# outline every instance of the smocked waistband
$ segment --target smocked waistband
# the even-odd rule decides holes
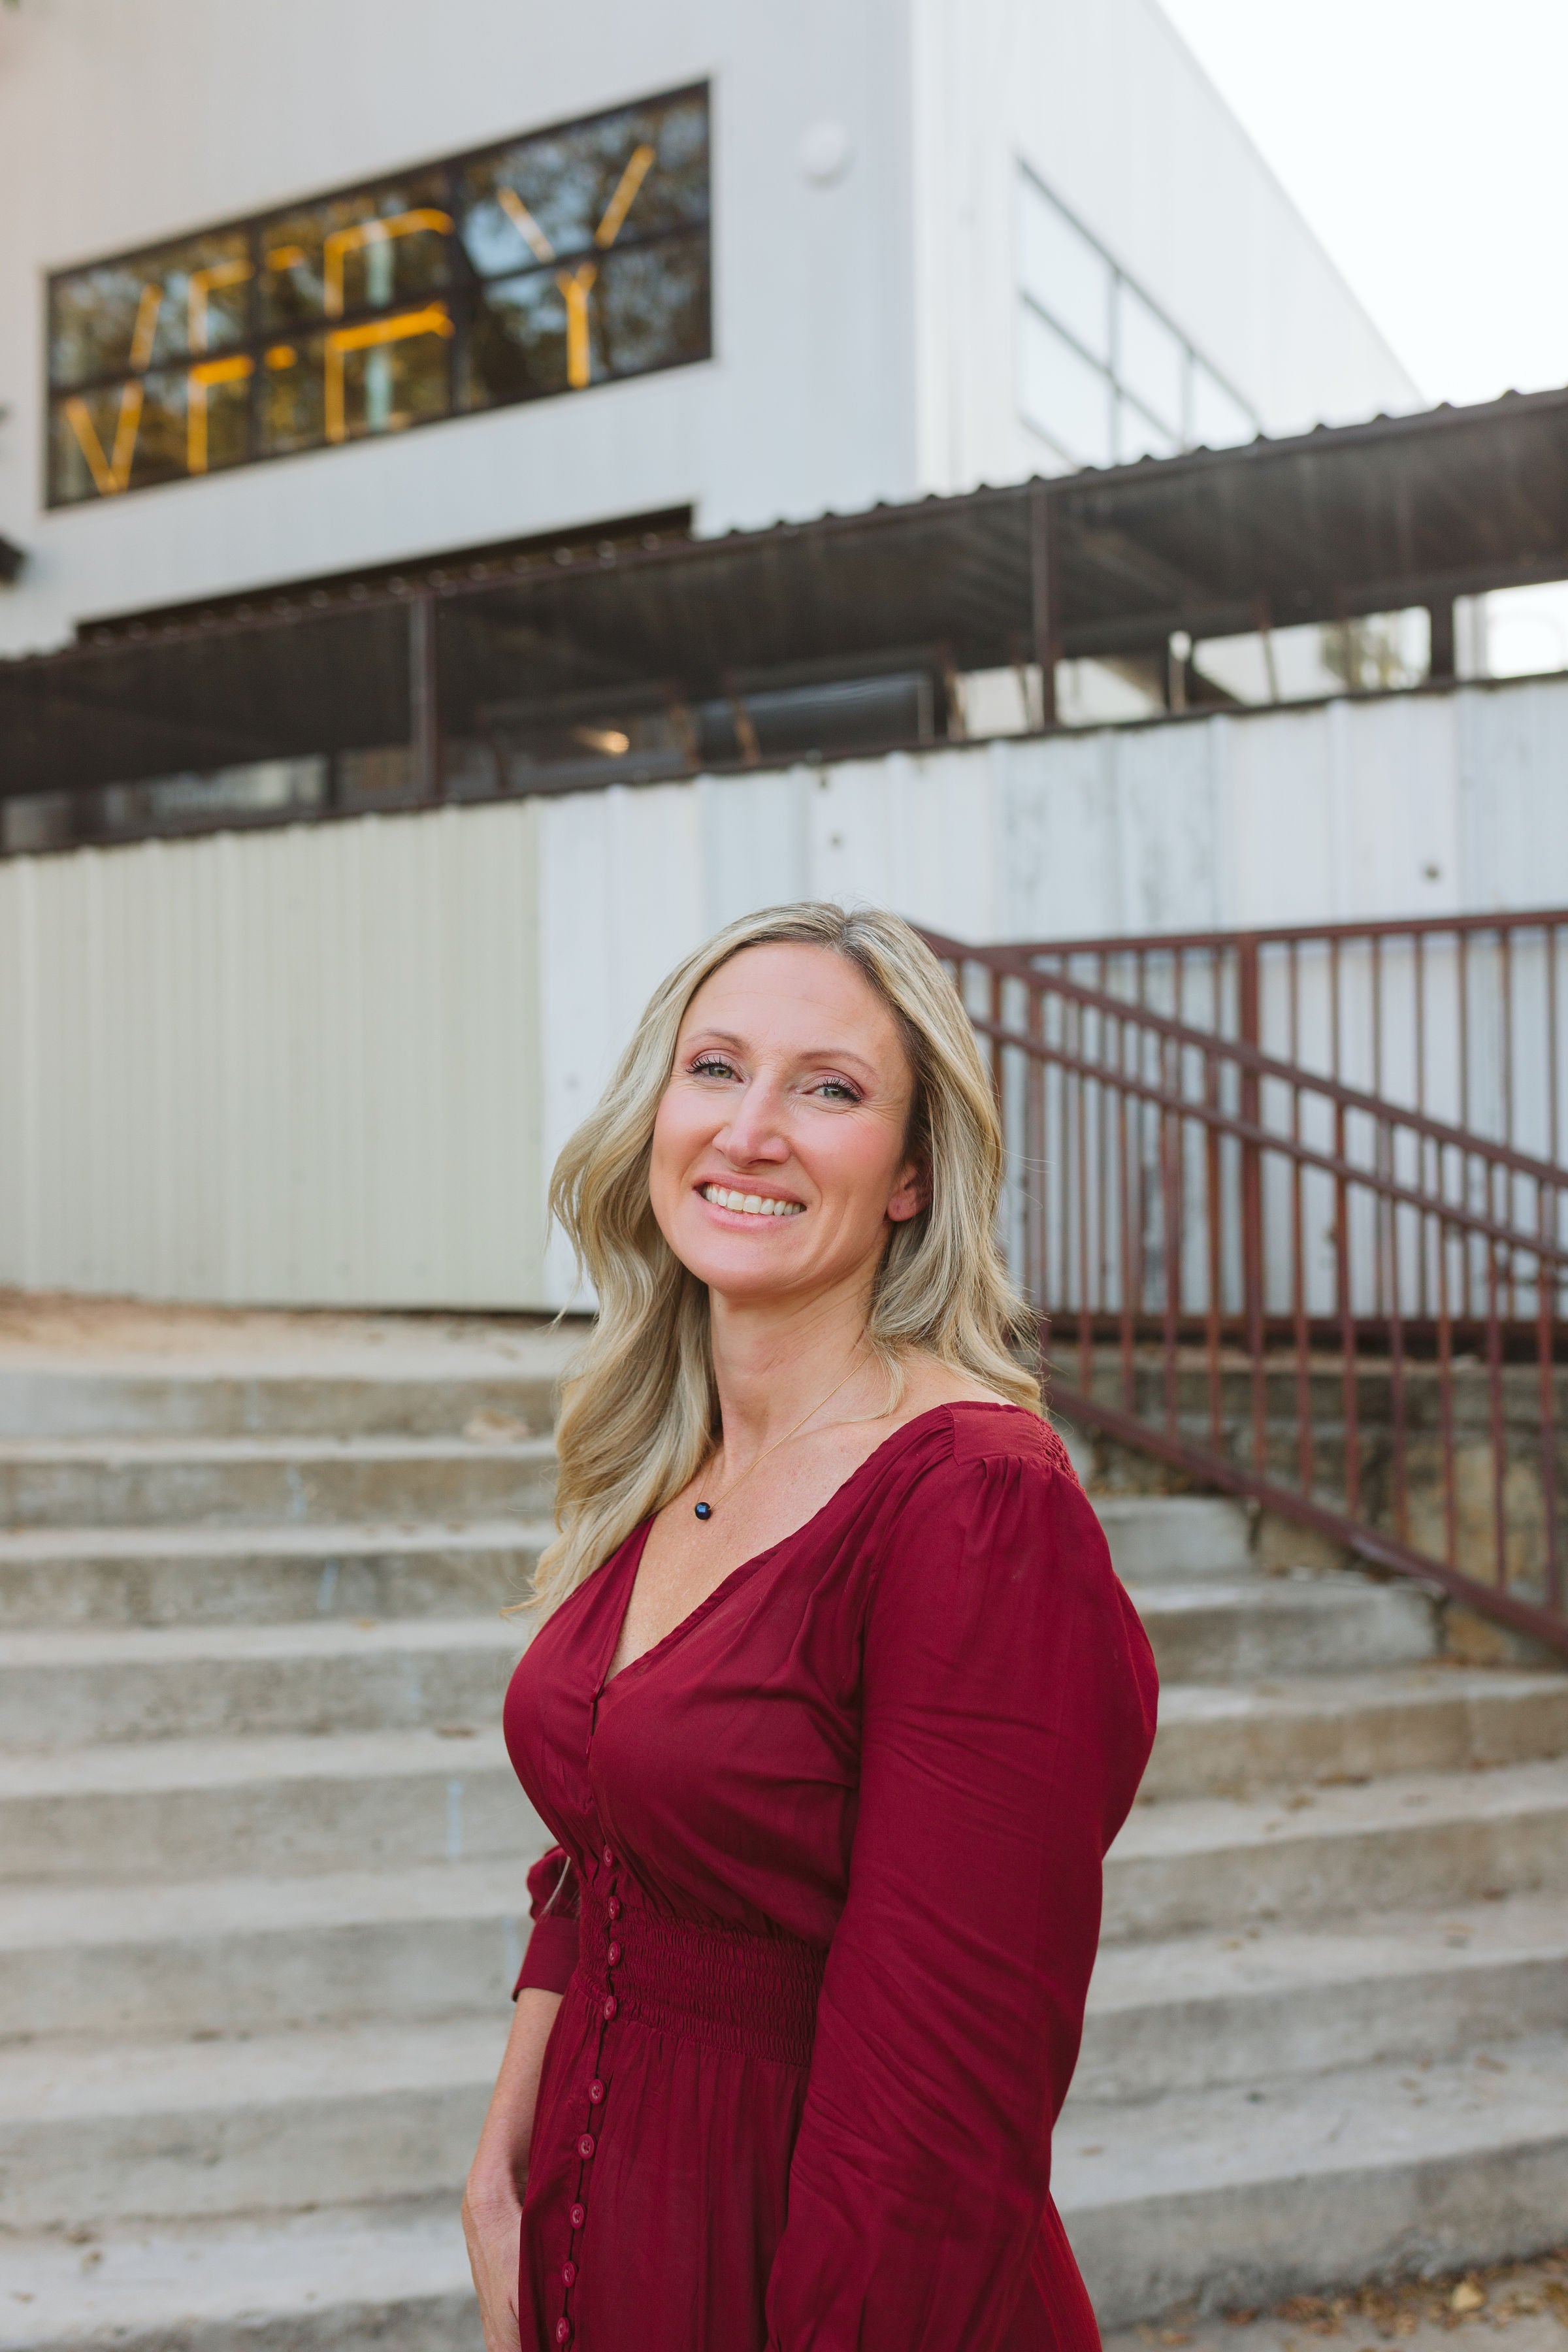
[[[734,1929],[710,1927],[651,1915],[639,1903],[624,1907],[612,1923],[603,1900],[586,1885],[581,1897],[578,1972],[595,2000],[615,2000],[615,2013],[635,2018],[646,2026],[736,2054],[753,2056],[802,2069],[810,2062],[826,1951],[793,1937],[763,1937]]]

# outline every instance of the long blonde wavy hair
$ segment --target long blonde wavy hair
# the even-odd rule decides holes
[[[537,1561],[532,1604],[551,1611],[696,1474],[720,1433],[706,1288],[672,1253],[651,1211],[649,1182],[653,1130],[685,1013],[704,981],[743,949],[778,942],[816,946],[847,959],[889,1007],[903,1038],[914,1081],[906,1150],[925,1172],[930,1205],[892,1230],[875,1278],[866,1336],[889,1374],[889,1411],[897,1409],[906,1356],[920,1349],[1017,1404],[1042,1411],[1039,1381],[1019,1359],[1033,1344],[1033,1321],[1006,1276],[994,1234],[1005,1166],[1002,1133],[990,1083],[956,987],[910,925],[888,912],[805,901],[738,919],[677,966],[656,991],[599,1104],[565,1145],[553,1171],[549,1202],[598,1298],[597,1322],[568,1373],[558,1423],[557,1535]]]

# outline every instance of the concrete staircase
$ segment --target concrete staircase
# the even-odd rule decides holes
[[[1344,1576],[1261,1577],[1251,1570],[1241,1512],[1221,1501],[1138,1498],[1100,1505],[1118,1564],[1148,1626],[1163,1675],[1161,1732],[1141,1801],[1108,1861],[1104,1932],[1079,2067],[1057,2137],[1055,2192],[1105,2327],[1120,2326],[1194,2298],[1207,2308],[1266,2305],[1293,2293],[1400,2272],[1456,2268],[1558,2244],[1568,2221],[1568,1674],[1461,1666],[1441,1655],[1439,1611],[1420,1590]]]
[[[552,1339],[502,1370],[0,1370],[0,2352],[478,2352],[455,2202],[508,2021],[527,1862],[542,1843],[500,1748],[498,1707],[520,1635],[495,1612],[519,1593],[547,1510]],[[1079,2077],[1058,2137],[1057,2193],[1107,2326],[1191,2296],[1248,2304],[1396,2265],[1483,2261],[1560,2239],[1568,2205],[1568,1675],[1444,1663],[1435,1610],[1421,1594],[1356,1579],[1258,1577],[1230,1505],[1135,1498],[1103,1505],[1115,1557],[1149,1623],[1165,1679],[1163,1727],[1145,1795],[1109,1864],[1105,1937]]]
[[[500,1703],[523,1633],[497,1612],[521,1596],[549,1515],[553,1378],[563,1348],[552,1334],[520,1335],[500,1368],[434,1370],[416,1349],[405,1367],[325,1376],[316,1365],[0,1370],[0,2347],[116,2346],[142,2352],[474,2351],[478,2335],[455,2204],[510,2016],[507,1997],[526,1932],[523,1872],[545,1837],[520,1793],[499,1737]]]

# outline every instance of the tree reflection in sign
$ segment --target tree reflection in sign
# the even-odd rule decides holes
[[[702,359],[710,351],[706,90],[679,92],[221,231],[56,277],[50,287],[51,504],[68,504],[540,396]]]

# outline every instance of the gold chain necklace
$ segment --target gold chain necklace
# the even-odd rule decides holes
[[[832,1390],[808,1411],[799,1423],[755,1457],[744,1471],[719,1494],[716,1502],[726,1500],[763,1462],[796,1434],[838,1394],[853,1375],[858,1367],[854,1362]],[[700,1498],[694,1506],[694,1517],[705,1523],[712,1517],[717,1503]]]

